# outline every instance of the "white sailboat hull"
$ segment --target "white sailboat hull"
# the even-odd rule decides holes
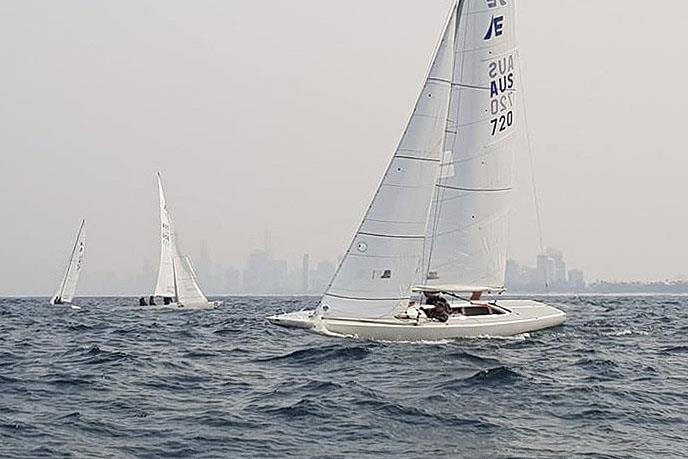
[[[70,307],[71,309],[78,310],[83,309],[79,306],[75,305],[70,302],[64,302],[57,304],[55,302],[55,298],[52,298],[48,303],[52,306],[59,306]]]
[[[272,324],[298,328],[306,328],[322,334],[334,334],[363,339],[386,341],[406,341],[413,342],[476,337],[507,337],[555,327],[564,323],[567,315],[557,308],[531,300],[505,300],[498,302],[500,306],[511,311],[505,314],[474,316],[453,315],[446,323],[424,319],[418,322],[406,319],[367,319],[325,318],[316,320],[303,313],[312,313],[313,311],[285,314],[267,318]]]
[[[304,311],[299,311],[270,316],[267,318],[272,324],[289,328],[296,328],[309,329],[315,326],[314,316],[316,312],[313,310],[308,310]]]
[[[159,304],[148,306],[141,306],[145,309],[160,310],[203,310],[214,309],[218,307],[222,304],[222,301],[208,301],[210,302],[192,303],[187,304],[171,303],[166,305],[164,304]]]

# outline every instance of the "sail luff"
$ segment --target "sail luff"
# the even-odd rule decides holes
[[[421,91],[403,135],[368,209],[321,302],[320,309],[326,317],[378,317],[389,316],[407,300],[421,264],[428,212],[437,175],[437,167],[440,160],[450,92],[455,26],[454,27],[456,4],[451,11]]]

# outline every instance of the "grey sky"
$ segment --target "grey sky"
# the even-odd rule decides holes
[[[347,0],[233,1],[1,1],[0,11],[0,294],[52,293],[82,215],[87,219],[88,234],[86,291],[93,290],[96,278],[109,271],[125,276],[140,272],[145,262],[154,265],[158,257],[155,170],[162,170],[182,247],[194,257],[203,239],[207,240],[214,260],[241,267],[251,248],[262,245],[265,229],[272,232],[274,250],[293,264],[306,251],[315,259],[334,258],[344,250],[399,140],[451,1]],[[688,224],[684,109],[688,96],[682,87],[686,72],[688,3],[675,0],[660,8],[639,1],[521,0],[518,5],[519,32],[530,129],[535,153],[547,244],[564,250],[570,265],[581,267],[591,279],[660,279],[688,275]],[[538,248],[526,152],[518,160],[511,256],[531,263]]]

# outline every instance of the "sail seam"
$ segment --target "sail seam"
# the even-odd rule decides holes
[[[480,86],[467,84],[463,83],[457,83],[452,83],[452,87],[458,87],[471,89],[484,90],[488,90],[491,88]]]
[[[432,82],[439,82],[449,84],[451,84],[451,81],[446,79],[434,77],[429,77],[427,80],[427,81]]]
[[[421,161],[430,162],[440,162],[440,160],[439,159],[410,156],[404,155],[396,155],[395,158],[399,158],[404,159]],[[410,151],[412,150],[408,150],[406,151]]]
[[[415,220],[400,220],[378,219],[374,219],[372,218],[367,220],[370,222],[384,223],[405,224],[419,224],[419,221]]]
[[[474,188],[458,187],[440,184],[436,184],[436,187],[445,189],[449,189],[458,191],[473,192],[500,192],[511,191],[513,187],[495,188]]]
[[[417,112],[413,114],[412,117],[416,117],[429,119],[434,120],[444,120],[443,117],[441,117],[431,114],[417,113]]]

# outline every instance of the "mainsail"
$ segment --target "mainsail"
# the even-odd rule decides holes
[[[157,176],[160,206],[160,260],[158,276],[154,294],[157,296],[170,297],[175,297],[175,287],[173,267],[173,259],[178,256],[176,245],[172,228],[171,219],[168,210],[162,183],[161,175],[158,171]]]
[[[64,276],[60,286],[51,300],[51,304],[58,302],[69,303],[73,300],[84,259],[86,234],[85,229],[85,220],[82,221],[78,231],[74,246],[69,258]]]
[[[443,147],[443,134],[445,130],[451,85],[456,27],[455,5],[452,10],[423,87],[409,121],[392,160],[353,240],[320,304],[320,309],[325,317],[355,317],[370,318],[388,316],[408,300],[413,283],[417,281],[422,259],[427,218]]]
[[[428,223],[423,284],[428,288],[447,291],[461,291],[499,289],[503,287],[507,252],[509,201],[512,185],[513,160],[519,120],[517,116],[515,27],[514,0],[464,0],[459,3],[457,36],[449,114],[444,144],[445,150]]]

